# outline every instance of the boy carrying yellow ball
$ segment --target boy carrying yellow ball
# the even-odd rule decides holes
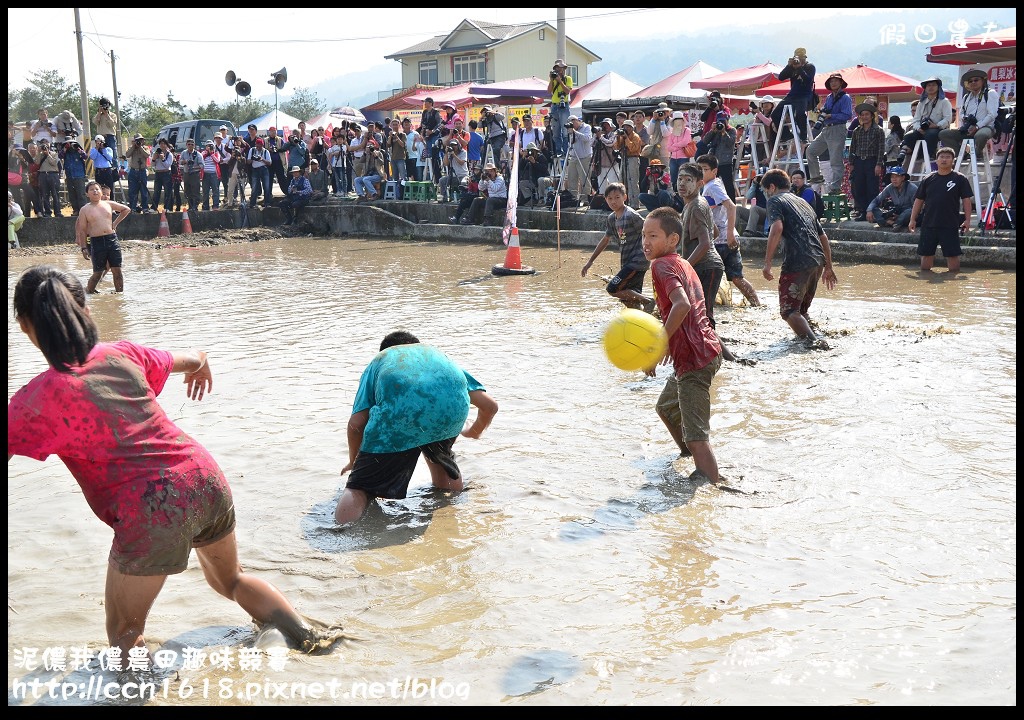
[[[719,475],[717,462],[709,441],[710,427],[710,389],[712,381],[721,365],[722,347],[707,317],[704,295],[699,278],[690,264],[677,253],[683,230],[680,214],[668,206],[653,210],[644,221],[642,245],[645,257],[651,261],[651,271],[658,307],[669,342],[668,354],[664,362],[671,358],[675,373],[668,379],[656,406],[659,415],[684,455],[692,455],[696,468],[690,479],[718,482]],[[646,373],[653,377],[656,371],[653,367]]]

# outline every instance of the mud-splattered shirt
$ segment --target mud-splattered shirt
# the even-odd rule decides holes
[[[679,327],[669,338],[669,348],[676,376],[703,368],[721,353],[721,345],[707,317],[704,294],[697,273],[687,261],[675,252],[655,259],[650,264],[658,307],[662,318],[667,318],[672,307],[671,294],[677,288],[682,288],[690,304],[690,309]]]
[[[437,349],[423,344],[396,345],[379,353],[363,372],[353,405],[353,413],[370,410],[360,450],[371,453],[389,453],[402,451],[458,436],[468,416],[470,392],[485,389],[480,383],[456,365]]]
[[[49,368],[18,391],[8,404],[8,453],[43,460],[57,454],[77,480],[91,508],[101,520],[115,529],[124,526],[176,525],[184,521],[196,501],[215,486],[229,494],[222,472],[208,452],[170,420],[156,399],[174,367],[171,353],[124,342],[96,344],[83,365],[73,366],[68,374]]]

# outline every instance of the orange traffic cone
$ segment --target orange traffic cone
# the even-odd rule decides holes
[[[185,234],[192,234],[193,232],[190,221],[188,215],[188,211],[182,211],[182,232]]]
[[[521,259],[521,252],[517,228],[512,226],[504,263],[501,265],[496,265],[492,267],[492,274],[499,275],[517,275],[534,274],[536,271],[531,267],[523,267]]]
[[[166,237],[170,237],[169,225],[166,216],[166,212],[162,211],[161,213],[157,238]]]

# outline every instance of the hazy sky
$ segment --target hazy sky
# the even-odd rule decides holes
[[[122,99],[137,95],[163,99],[169,90],[186,106],[234,99],[233,91],[223,80],[228,69],[252,84],[254,98],[272,90],[266,83],[272,72],[286,65],[290,81],[279,97],[286,100],[294,87],[311,87],[325,80],[388,62],[383,57],[451,29],[464,18],[505,23],[548,21],[556,25],[555,8],[480,10],[434,6],[427,10],[387,9],[348,11],[310,9],[256,12],[259,21],[248,20],[252,12],[220,8],[196,10],[192,23],[184,23],[174,7],[138,9],[84,8],[80,9],[86,84],[90,96],[111,95],[113,84],[109,54],[112,49],[116,57],[117,81]],[[665,9],[615,10],[566,9],[566,34],[583,45],[616,37],[632,39],[652,36],[651,27],[660,29],[659,36],[723,26],[764,26],[792,19],[777,9],[743,9],[728,13]],[[73,8],[8,8],[8,85],[23,89],[32,71],[57,70],[74,83],[79,77]],[[840,9],[803,7],[798,11],[802,22],[820,18],[880,13],[880,24],[902,11],[889,8]],[[666,67],[666,75],[679,69]]]

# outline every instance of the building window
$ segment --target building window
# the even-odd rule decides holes
[[[461,83],[486,80],[486,62],[484,56],[474,55],[472,56],[457,56],[453,57],[453,80],[456,84]]]
[[[429,61],[423,61],[419,62],[419,84],[428,85],[438,85],[438,72],[436,59]]]
[[[546,29],[542,28],[539,31],[539,40],[544,42],[545,38],[545,30]]]
[[[579,87],[579,69],[578,65],[572,65],[567,67],[567,75],[572,78],[574,87]]]

